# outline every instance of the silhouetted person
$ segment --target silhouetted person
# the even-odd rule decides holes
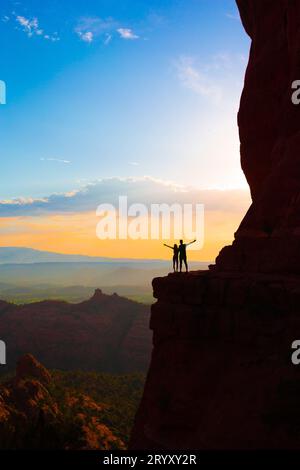
[[[163,245],[173,250],[173,268],[174,272],[178,272],[178,263],[179,249],[177,243],[176,245],[175,243],[173,247],[166,244]]]
[[[182,272],[182,263],[184,263],[185,264],[186,272],[188,272],[187,256],[186,251],[186,247],[190,245],[195,242],[197,241],[195,240],[186,244],[183,243],[183,240],[180,240],[179,249],[179,256],[180,268],[180,272]]]

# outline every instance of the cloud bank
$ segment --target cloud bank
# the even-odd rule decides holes
[[[129,204],[136,203],[142,203],[146,205],[166,203],[171,204],[175,203],[186,204],[196,203],[205,204],[205,211],[218,211],[234,213],[245,213],[250,204],[250,198],[248,190],[201,190],[182,186],[150,177],[136,178],[119,178],[115,177],[98,180],[85,185],[80,188],[66,193],[56,194],[41,198],[19,198],[0,201],[0,217],[33,216],[52,214],[67,214],[87,212],[94,212],[99,204],[108,203],[118,207],[119,196],[127,195]]]

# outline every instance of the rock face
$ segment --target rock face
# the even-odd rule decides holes
[[[291,102],[291,83],[300,78],[300,2],[284,0],[237,0],[244,26],[252,41],[250,56],[238,119],[240,132],[242,165],[251,189],[253,203],[236,233],[233,246],[223,248],[211,270],[186,274],[175,274],[153,280],[154,296],[159,300],[152,307],[151,324],[154,348],[143,397],[132,434],[131,449],[226,449],[285,448],[300,448],[300,369],[291,363],[292,342],[300,337],[300,109]]]
[[[104,409],[108,405],[97,403],[87,395],[79,394],[72,390],[58,388],[50,373],[32,355],[28,354],[19,359],[15,378],[0,384],[0,450],[13,449],[55,449],[92,450],[125,449],[124,445],[101,420]]]
[[[17,363],[15,381],[17,383],[29,377],[34,378],[44,385],[48,385],[51,381],[51,376],[47,369],[42,365],[30,354],[25,354],[27,355],[22,356]]]
[[[237,0],[244,26],[252,41],[249,63],[247,69],[238,118],[241,144],[241,163],[252,193],[253,203],[235,235],[233,246],[224,248],[217,259],[217,269],[226,270],[273,272],[300,272],[300,190],[300,107],[292,104],[292,82],[300,79],[300,3],[296,1],[280,0]]]
[[[205,271],[154,279],[154,295],[160,300],[152,308],[151,327],[153,331],[154,350],[141,405],[137,415],[131,441],[131,449],[226,449],[300,447],[300,386],[299,369],[291,363],[291,344],[300,334],[300,283],[298,278],[292,276],[254,275],[242,276],[238,273],[217,273]]]

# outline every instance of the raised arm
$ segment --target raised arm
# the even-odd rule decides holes
[[[196,240],[195,240],[191,242],[186,244],[188,246],[196,242]]]
[[[170,246],[166,244],[164,244],[164,246],[169,248],[173,250],[173,247]]]

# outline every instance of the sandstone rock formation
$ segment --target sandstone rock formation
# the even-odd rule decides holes
[[[11,369],[19,357],[30,352],[47,367],[53,369],[93,370],[116,373],[137,372],[145,372],[148,366],[151,349],[151,340],[149,328],[149,307],[116,295],[105,295],[98,288],[92,298],[78,304],[73,304],[61,301],[45,301],[22,305],[16,305],[0,301],[0,338],[5,341],[9,357],[8,365]]]
[[[0,450],[11,449],[56,449],[91,450],[125,449],[124,445],[101,420],[101,415],[106,405],[97,403],[88,396],[65,389],[58,388],[47,370],[31,355],[27,354],[19,360],[15,378],[0,384]]]
[[[242,276],[238,273],[215,273],[204,271],[181,275],[170,275],[166,278],[156,278],[153,283],[155,296],[160,300],[152,307],[151,326],[153,333],[154,350],[141,405],[137,415],[131,441],[131,448],[146,449],[221,449],[287,448],[300,447],[300,384],[299,369],[291,363],[291,343],[300,336],[300,283],[297,277],[264,275]]]
[[[296,1],[282,0],[237,0],[244,26],[252,41],[249,62],[247,69],[238,118],[241,144],[241,161],[243,169],[250,186],[253,203],[237,231],[233,246],[224,248],[217,259],[217,269],[225,270],[299,273],[300,258],[299,242],[300,238],[300,107],[292,103],[292,82],[300,79],[300,3]]]
[[[209,271],[173,275],[153,280],[154,296],[159,300],[152,308],[151,324],[154,348],[143,397],[132,434],[131,449],[240,449],[275,448],[300,448],[300,369],[291,363],[291,343],[300,337],[300,275],[300,108],[291,103],[291,82],[300,78],[300,2],[285,0],[237,0],[244,26],[252,41],[250,56],[238,118],[241,143],[241,163],[251,189],[253,203],[237,231],[233,245],[224,248]]]
[[[18,383],[24,379],[29,377],[37,379],[41,384],[48,385],[51,381],[51,376],[45,367],[41,364],[30,354],[26,354],[19,359],[17,363],[16,372],[15,382]]]

